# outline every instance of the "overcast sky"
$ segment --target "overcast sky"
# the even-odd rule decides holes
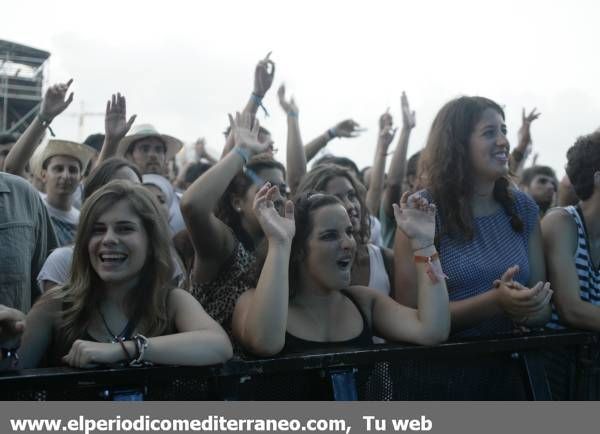
[[[342,119],[351,117],[368,129],[360,138],[333,141],[328,151],[353,158],[360,166],[371,165],[376,141],[377,119],[389,105],[396,121],[400,122],[400,93],[405,89],[418,118],[410,143],[409,154],[422,148],[434,115],[447,100],[460,95],[483,95],[505,106],[510,140],[514,146],[522,108],[538,108],[542,115],[532,128],[535,152],[540,153],[538,163],[553,166],[560,174],[564,173],[565,153],[576,137],[600,127],[600,25],[600,3],[593,1],[385,1],[244,1],[196,2],[172,1],[119,2],[37,1],[3,3],[0,37],[49,51],[48,84],[74,77],[75,102],[53,125],[58,137],[80,140],[77,117],[82,101],[87,112],[102,113],[109,94],[118,91],[126,94],[129,112],[138,114],[137,123],[152,123],[160,130],[189,142],[203,135],[212,149],[220,151],[223,141],[221,134],[227,123],[226,113],[242,109],[252,89],[254,65],[270,50],[276,65],[275,85],[264,101],[272,116],[259,119],[272,133],[279,149],[279,158],[285,158],[285,118],[276,101],[275,89],[283,80],[299,104],[302,135],[306,142]],[[103,131],[103,116],[86,116],[83,135]]]

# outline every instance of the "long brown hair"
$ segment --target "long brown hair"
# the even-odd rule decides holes
[[[362,184],[348,169],[335,164],[324,164],[315,167],[304,176],[297,189],[297,195],[309,192],[325,192],[326,185],[334,178],[341,177],[346,178],[351,184],[356,193],[358,201],[361,207],[360,228],[359,232],[355,236],[357,244],[367,244],[370,238],[370,222],[368,209],[365,202],[366,190]]]
[[[468,239],[473,238],[473,217],[469,201],[474,193],[473,184],[473,168],[470,158],[469,148],[471,135],[483,112],[490,107],[505,118],[504,110],[492,100],[482,97],[468,97],[464,96],[453,100],[445,104],[434,119],[428,139],[419,161],[419,178],[423,180],[438,209],[441,223],[440,234],[449,235],[461,235]],[[499,202],[510,219],[513,229],[519,232],[523,230],[523,224],[515,209],[514,199],[510,189],[511,181],[505,176],[496,180],[493,192],[494,199]]]
[[[102,298],[102,282],[91,264],[88,251],[88,247],[94,224],[103,213],[119,201],[126,201],[141,219],[149,241],[149,247],[145,263],[140,273],[140,280],[137,286],[127,294],[125,301],[128,317],[136,322],[136,330],[148,336],[158,336],[167,332],[170,326],[167,309],[167,302],[173,270],[168,229],[168,225],[160,210],[160,206],[145,188],[127,181],[118,180],[111,182],[94,192],[85,202],[82,208],[75,242],[69,283],[62,287],[57,287],[45,294],[43,298],[58,299],[62,301],[63,310],[58,329],[59,338],[57,344],[66,353],[74,341],[82,336],[89,326],[94,312]]]

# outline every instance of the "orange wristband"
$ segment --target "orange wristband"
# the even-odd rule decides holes
[[[429,256],[424,256],[414,255],[414,259],[416,263],[430,263],[435,260],[439,258],[439,254],[436,251],[433,255]]]
[[[432,262],[439,258],[439,253],[435,252],[432,256],[423,256],[415,255],[414,259],[416,263],[425,263],[425,270],[430,279],[432,283],[437,283],[441,280],[447,279],[447,277],[444,273],[439,263],[434,263]]]

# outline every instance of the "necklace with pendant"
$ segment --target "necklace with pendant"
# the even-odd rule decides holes
[[[106,330],[111,337],[111,343],[118,343],[126,339],[130,333],[131,323],[130,321],[126,324],[122,331],[117,335],[112,331],[107,322],[100,308],[98,308],[98,311],[103,323]]]

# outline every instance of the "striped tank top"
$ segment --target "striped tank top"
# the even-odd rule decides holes
[[[576,206],[569,206],[564,208],[575,221],[577,228],[577,247],[574,254],[574,259],[577,273],[579,280],[579,290],[581,299],[594,305],[600,305],[600,270],[595,269],[589,250],[586,227],[581,214]],[[563,329],[565,328],[560,322],[557,310],[553,304],[553,309],[551,321],[547,325],[548,328],[555,329]]]

